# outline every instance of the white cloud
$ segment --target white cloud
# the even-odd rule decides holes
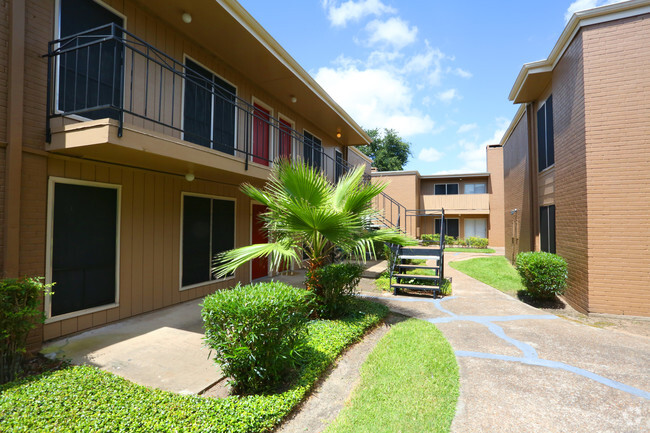
[[[368,44],[372,46],[377,45],[391,46],[398,50],[416,41],[418,30],[416,26],[410,27],[407,22],[398,17],[392,17],[385,21],[373,20],[366,25],[366,29],[369,33]]]
[[[443,102],[448,103],[455,99],[459,99],[459,94],[458,96],[457,90],[452,88],[442,92],[438,93],[437,98]]]
[[[574,13],[583,10],[605,5],[616,3],[623,1],[624,0],[576,0],[569,6],[565,14],[565,22],[568,22]]]
[[[474,75],[471,72],[464,70],[461,68],[456,68],[453,72],[457,75],[463,78],[470,78]]]
[[[361,68],[356,65],[349,64],[333,68],[323,67],[316,72],[315,78],[323,87],[358,123],[367,128],[391,128],[396,130],[400,135],[405,137],[419,134],[436,132],[435,123],[428,114],[424,114],[413,106],[413,91],[402,77],[393,71],[377,68]]]
[[[437,161],[441,159],[444,154],[433,147],[423,148],[418,155],[418,159],[422,161],[432,163]]]
[[[395,9],[385,4],[380,0],[365,0],[357,1],[349,0],[340,4],[336,1],[332,0],[322,0],[322,6],[327,10],[328,18],[332,26],[345,27],[349,21],[358,21],[363,18],[370,15],[379,16],[383,14],[391,14],[396,13]]]
[[[473,130],[477,128],[479,126],[475,123],[470,123],[472,124],[464,124],[459,127],[457,131],[458,134],[462,134]]]

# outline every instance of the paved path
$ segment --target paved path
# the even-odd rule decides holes
[[[562,319],[529,306],[449,267],[445,275],[453,277],[454,296],[436,300],[429,298],[378,296],[374,297],[397,312],[430,321],[441,330],[455,351],[460,368],[461,392],[452,429],[456,432],[650,432],[650,338],[596,328]]]

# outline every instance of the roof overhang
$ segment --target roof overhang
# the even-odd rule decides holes
[[[576,35],[583,27],[644,14],[650,13],[650,0],[631,0],[623,2],[598,7],[574,13],[559,38],[547,59],[524,64],[517,77],[508,98],[515,103],[524,103],[531,102],[537,99],[550,82],[553,70]]]
[[[196,42],[253,82],[266,92],[314,124],[341,145],[347,146],[368,144],[372,141],[365,132],[264,28],[235,0],[185,0],[181,2],[174,0],[137,0],[154,14],[160,17],[180,32]],[[186,25],[181,18],[184,12],[191,13],[192,22]],[[263,100],[265,95],[253,95]],[[336,138],[337,132],[341,132],[341,138]]]

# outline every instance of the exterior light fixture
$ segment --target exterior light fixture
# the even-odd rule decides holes
[[[342,136],[341,130],[339,128],[336,133],[337,140],[338,138],[339,140]]]
[[[182,19],[184,23],[189,24],[192,22],[192,15],[189,13],[188,12],[184,12],[182,15]]]
[[[189,182],[191,182],[195,179],[195,175],[192,173],[188,173],[185,175],[185,179]]]
[[[290,99],[293,104],[294,102],[294,105],[297,101],[297,97],[292,95]]]

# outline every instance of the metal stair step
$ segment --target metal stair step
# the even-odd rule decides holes
[[[440,288],[438,286],[428,285],[420,285],[408,284],[396,283],[391,285],[392,288],[403,289],[414,290],[429,291],[440,292]]]
[[[405,255],[403,254],[398,256],[399,259],[409,259],[428,260],[439,260],[439,256],[431,255]]]
[[[424,265],[404,264],[396,264],[395,266],[400,268],[403,269],[424,269],[439,270],[439,266],[428,266]]]
[[[393,278],[411,279],[432,280],[439,280],[440,278],[439,276],[425,275],[404,274],[395,274],[394,273]]]

